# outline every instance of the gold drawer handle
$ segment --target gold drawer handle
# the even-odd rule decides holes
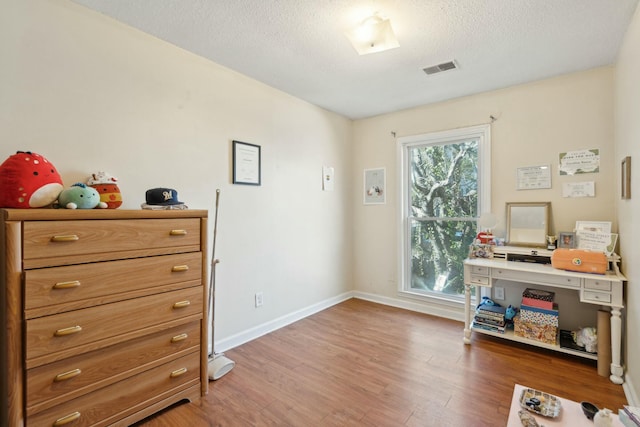
[[[182,368],[181,368],[172,372],[171,371],[170,378],[175,378],[187,373],[188,369],[184,367]]]
[[[184,272],[189,270],[189,269],[188,265],[175,265],[177,266],[173,266],[171,271],[174,272]]]
[[[80,412],[74,412],[57,420],[53,423],[53,427],[57,427],[65,425],[77,420],[80,418],[81,414]]]
[[[76,288],[80,286],[81,282],[77,280],[73,281],[59,282],[55,284],[54,284],[52,288],[57,290],[61,289],[65,289]]]
[[[54,378],[54,382],[59,382],[68,380],[73,378],[81,374],[82,371],[79,369],[75,369],[70,371],[69,371],[59,374]]]
[[[170,231],[170,235],[173,236],[180,236],[187,235],[187,230],[181,229],[175,229]]]
[[[59,329],[54,333],[54,336],[58,337],[65,336],[77,333],[81,331],[82,331],[82,327],[78,325],[75,326]]]
[[[184,333],[175,336],[171,338],[171,343],[175,343],[186,339],[188,338],[188,334]]]
[[[52,242],[67,242],[76,241],[80,238],[76,235],[59,235],[57,236],[53,236],[51,239]]]
[[[174,309],[183,308],[190,306],[190,301],[188,300],[183,300],[185,301],[180,301],[173,304],[173,307]]]

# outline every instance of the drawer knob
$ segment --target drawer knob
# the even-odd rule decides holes
[[[190,301],[188,300],[183,300],[185,301],[180,301],[173,304],[173,308],[175,309],[188,307],[190,305]]]
[[[53,423],[53,427],[57,427],[65,425],[77,420],[80,418],[81,414],[80,412],[75,412],[60,418]]]
[[[173,236],[182,236],[187,235],[187,230],[181,229],[175,229],[170,231],[170,235]]]
[[[76,235],[56,235],[58,236],[53,236],[51,239],[52,242],[70,242],[79,240],[79,237]]]
[[[79,369],[73,369],[73,370],[58,374],[54,379],[54,382],[59,382],[68,380],[73,378],[81,374],[82,371]]]
[[[70,335],[77,333],[81,331],[82,331],[82,327],[78,325],[75,326],[59,329],[55,331],[54,336],[59,337]]]
[[[189,269],[188,265],[177,265],[172,267],[172,272],[184,272],[189,270]]]
[[[54,284],[52,288],[57,290],[61,289],[65,289],[76,288],[80,286],[81,282],[76,280],[74,281],[59,282],[55,284]]]
[[[184,333],[182,333],[171,338],[171,343],[175,343],[186,339],[188,338],[188,334]]]
[[[186,367],[184,367],[171,372],[170,377],[171,378],[175,378],[180,376],[184,374],[188,371]]]

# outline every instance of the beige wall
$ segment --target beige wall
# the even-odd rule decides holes
[[[616,144],[614,164],[618,169],[622,159],[626,156],[632,156],[632,198],[628,200],[617,200],[619,227],[621,235],[621,252],[624,259],[623,271],[629,280],[627,287],[626,300],[627,329],[625,335],[626,339],[627,381],[626,387],[627,395],[632,394],[635,402],[640,402],[640,364],[638,357],[640,353],[640,292],[637,287],[640,282],[640,270],[637,261],[640,256],[640,224],[638,219],[640,214],[640,148],[640,58],[640,8],[638,8],[628,30],[617,62],[615,92],[615,124]],[[620,187],[619,182],[616,187],[618,195]]]
[[[180,197],[190,208],[209,209],[212,225],[215,188],[221,188],[219,227],[216,255],[220,260],[217,277],[218,294],[216,333],[217,342],[344,294],[351,289],[351,207],[350,203],[351,121],[316,107],[65,0],[11,0],[3,3],[0,19],[0,160],[20,150],[31,150],[47,157],[60,170],[65,186],[84,180],[91,173],[103,169],[118,177],[126,208],[138,209],[148,188],[169,187],[177,189]],[[262,187],[230,185],[231,143],[234,139],[262,145]],[[336,168],[335,192],[321,192],[323,164]],[[264,291],[264,307],[254,308],[254,293]]]
[[[505,203],[523,201],[549,201],[553,204],[551,228],[555,231],[572,231],[576,220],[611,221],[617,227],[615,211],[615,179],[619,174],[613,151],[613,68],[606,67],[436,104],[354,122],[354,154],[353,178],[356,191],[362,187],[362,169],[385,166],[387,171],[387,204],[382,206],[363,205],[358,197],[354,198],[354,239],[356,259],[355,282],[358,291],[396,298],[397,284],[397,207],[396,144],[392,132],[398,137],[469,126],[490,122],[490,115],[498,119],[491,125],[492,153],[492,210],[502,221],[495,230],[495,235],[504,236]],[[600,173],[571,176],[558,176],[558,156],[560,152],[598,148],[601,156]],[[516,191],[516,167],[550,164],[552,168],[552,189]],[[592,198],[562,198],[562,183],[595,181],[596,196]]]

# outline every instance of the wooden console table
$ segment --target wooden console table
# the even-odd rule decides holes
[[[603,275],[574,272],[556,269],[547,264],[540,264],[493,259],[476,258],[464,260],[465,306],[465,317],[464,340],[465,344],[470,344],[471,330],[471,321],[473,314],[471,307],[471,287],[476,286],[476,296],[480,296],[480,287],[492,287],[495,281],[501,279],[511,281],[541,285],[546,287],[572,289],[578,291],[580,302],[595,305],[609,307],[611,311],[611,355],[612,359],[610,380],[617,384],[623,384],[623,368],[621,364],[621,332],[622,328],[621,311],[623,307],[623,289],[626,278],[620,273],[609,271]],[[474,329],[479,332],[514,340],[554,350],[584,356],[576,351],[562,348],[558,344],[551,345],[506,334],[500,334]]]

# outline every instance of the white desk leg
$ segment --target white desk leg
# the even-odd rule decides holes
[[[611,372],[610,379],[615,384],[624,384],[623,373],[623,369],[621,365],[621,312],[619,308],[613,307],[611,311],[611,352],[612,360],[610,368]]]
[[[470,326],[470,299],[471,285],[465,283],[465,300],[464,319],[465,323],[463,343],[467,344],[471,343],[470,337],[471,333]]]

